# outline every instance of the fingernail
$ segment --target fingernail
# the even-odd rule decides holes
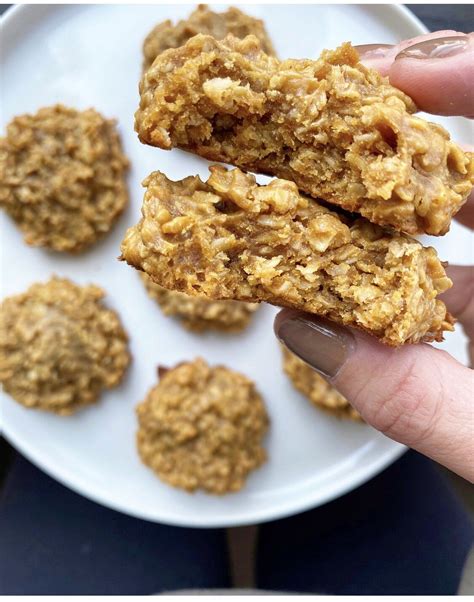
[[[403,58],[430,59],[438,59],[450,57],[457,55],[465,51],[469,45],[469,40],[468,36],[452,36],[450,37],[438,38],[424,41],[408,47],[396,55],[395,60]]]
[[[345,362],[355,345],[354,337],[350,332],[342,327],[321,318],[312,317],[308,318],[303,315],[297,315],[281,321],[276,325],[276,337],[292,352],[312,367],[328,378],[335,377]]]
[[[355,46],[361,60],[370,60],[384,58],[394,46],[389,44],[368,44],[362,45]]]

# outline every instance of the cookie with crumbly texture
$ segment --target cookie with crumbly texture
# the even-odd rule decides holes
[[[143,46],[143,71],[147,70],[159,54],[167,49],[180,47],[196,34],[207,34],[217,39],[223,39],[230,33],[239,38],[244,38],[248,35],[252,34],[256,36],[267,54],[274,55],[275,53],[272,43],[266,31],[263,21],[250,16],[235,7],[228,8],[225,12],[219,13],[210,10],[207,5],[201,4],[191,13],[187,19],[180,20],[175,26],[169,19],[155,26],[145,39]]]
[[[140,105],[135,117],[135,127],[142,142],[165,149],[176,147],[195,153],[207,159],[235,165],[246,171],[271,175],[293,181],[301,191],[352,212],[357,212],[374,223],[406,233],[441,235],[448,231],[451,219],[465,202],[474,184],[474,154],[466,152],[453,142],[445,129],[416,115],[416,106],[406,94],[390,85],[389,80],[361,63],[357,52],[348,42],[334,51],[324,51],[317,60],[302,59],[281,61],[265,53],[254,35],[241,40],[231,36],[219,41],[209,36],[197,35],[179,48],[162,53],[143,77],[140,86]]]
[[[269,422],[264,403],[253,382],[243,375],[224,366],[209,366],[201,357],[193,361],[181,363],[171,369],[159,369],[161,378],[158,384],[151,389],[146,398],[137,408],[139,427],[137,435],[137,448],[143,463],[150,467],[163,482],[190,492],[200,489],[212,494],[220,495],[240,490],[244,485],[249,473],[266,461],[266,453],[262,444]]]
[[[235,333],[244,330],[249,324],[253,314],[259,308],[259,304],[234,301],[217,301],[201,297],[194,297],[177,291],[169,290],[153,282],[147,274],[140,271],[140,275],[150,297],[156,301],[165,315],[177,317],[188,330],[195,332],[202,332],[208,330],[215,330],[224,332]]]
[[[282,347],[283,359],[283,369],[295,388],[308,398],[314,406],[340,418],[344,418],[356,421],[362,421],[360,414],[350,405],[347,399],[343,396],[318,373],[286,348]]]
[[[128,339],[117,313],[103,305],[104,290],[94,285],[79,286],[67,279],[53,277],[49,282],[34,284],[24,293],[6,298],[0,306],[0,380],[5,391],[26,408],[36,408],[62,415],[67,415],[97,401],[102,391],[116,386],[120,383],[130,361]]]
[[[344,325],[361,328],[391,346],[442,339],[444,331],[453,330],[453,320],[439,296],[452,285],[434,249],[422,246],[416,239],[372,224],[365,219],[331,211],[317,201],[300,194],[294,182],[276,179],[266,185],[258,185],[253,175],[212,165],[210,178],[205,183],[196,176],[173,182],[159,172],[154,172],[144,182],[146,188],[140,223],[128,229],[122,245],[122,258],[166,288],[218,300],[230,299],[249,302],[263,301],[320,315]]]
[[[60,105],[40,109],[35,115],[27,114],[15,117],[8,125],[6,136],[0,139],[0,205],[13,219],[23,234],[26,243],[33,246],[46,247],[55,251],[80,252],[87,248],[108,232],[128,202],[126,175],[129,163],[123,152],[115,121],[105,118],[93,109],[80,111]]]

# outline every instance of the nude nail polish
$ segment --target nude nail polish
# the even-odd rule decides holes
[[[439,59],[451,57],[459,54],[465,51],[469,46],[469,40],[468,36],[453,36],[426,40],[408,47],[403,50],[396,56],[395,61],[404,58],[427,59]]]
[[[384,58],[391,50],[394,46],[390,44],[368,44],[362,45],[355,46],[355,48],[359,54],[361,60],[367,61],[379,59]]]
[[[354,348],[355,342],[353,335],[349,330],[326,320],[313,316],[307,317],[302,313],[281,321],[276,325],[276,336],[288,349],[316,370],[328,378],[335,377],[351,352]]]

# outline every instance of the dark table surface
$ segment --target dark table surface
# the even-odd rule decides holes
[[[469,33],[474,30],[474,9],[472,4],[440,4],[436,5],[428,4],[423,5],[419,4],[413,5],[408,3],[406,6],[425,24],[430,31],[450,29],[462,32]]]
[[[422,5],[419,4],[415,5],[407,4],[411,11],[416,14],[421,21],[432,31],[444,29],[451,29],[463,32],[470,32],[474,30],[474,8],[470,5],[453,4],[435,5],[428,4]],[[0,484],[6,471],[8,461],[11,456],[11,451],[7,445],[0,437]],[[0,4],[0,14],[6,11],[12,5],[6,4]]]

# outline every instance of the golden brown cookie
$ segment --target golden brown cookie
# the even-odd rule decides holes
[[[244,330],[248,325],[254,312],[259,308],[259,304],[233,301],[215,301],[202,297],[195,297],[175,291],[169,290],[153,282],[147,274],[139,272],[150,297],[158,303],[165,315],[177,317],[188,330],[196,332],[202,332],[206,330],[215,330],[234,333]]]
[[[146,38],[143,45],[143,71],[147,70],[158,55],[165,50],[179,47],[186,43],[189,39],[198,34],[207,34],[217,39],[221,39],[230,33],[239,38],[243,38],[251,34],[257,37],[266,53],[271,55],[275,54],[271,41],[265,29],[263,21],[249,16],[237,8],[231,7],[224,12],[217,13],[209,9],[206,5],[202,4],[193,11],[187,19],[179,21],[175,26],[169,19],[156,25]]]
[[[0,379],[6,392],[27,408],[37,408],[63,415],[70,414],[89,404],[96,402],[102,390],[118,386],[130,361],[126,335],[117,313],[103,305],[104,291],[95,285],[81,287],[66,279],[53,277],[49,282],[33,284],[25,293],[5,298],[0,307]]]
[[[142,219],[137,225],[129,229],[122,244],[122,256],[129,264],[147,273],[154,281],[167,288],[212,299],[230,299],[249,302],[264,301],[321,315],[342,324],[363,329],[391,346],[421,341],[442,340],[444,330],[452,330],[452,319],[439,295],[452,285],[434,250],[405,235],[373,225],[364,219],[330,211],[324,206],[300,194],[294,183],[278,179],[260,187],[252,175],[214,165],[206,184],[197,177],[189,177],[177,182],[170,181],[161,172],[154,172],[143,182],[147,188],[142,209]]]
[[[284,371],[290,379],[295,388],[307,397],[313,405],[330,413],[341,418],[345,418],[357,421],[363,420],[360,415],[338,391],[326,381],[323,377],[295,355],[282,346],[283,358],[283,367]]]
[[[106,119],[93,109],[80,111],[60,105],[40,109],[35,115],[23,115],[15,117],[7,127],[6,137],[0,139],[0,204],[13,219],[21,230],[27,243],[33,246],[41,246],[59,251],[80,252],[107,233],[128,202],[128,194],[125,177],[128,167],[128,161],[123,153],[115,121]]]
[[[259,172],[294,181],[300,190],[350,211],[359,213],[374,223],[410,234],[424,233],[439,235],[447,232],[452,217],[464,203],[474,184],[474,154],[466,152],[453,142],[444,128],[412,114],[417,110],[413,101],[378,73],[361,64],[356,50],[346,43],[335,51],[324,51],[318,60],[279,60],[265,53],[254,35],[241,40],[231,36],[220,42],[209,36],[199,35],[189,40],[185,46],[162,53],[142,78],[140,106],[136,114],[136,129],[142,142],[165,149],[176,147],[193,152],[210,160],[233,164],[246,171]]]
[[[218,495],[241,490],[249,473],[261,465],[266,459],[266,453],[261,443],[268,427],[268,419],[264,403],[253,382],[243,375],[223,366],[210,367],[203,359],[198,358],[192,362],[181,363],[172,369],[159,371],[162,375],[158,384],[150,390],[146,398],[137,408],[138,424],[137,445],[142,461],[151,468],[162,480],[171,485],[192,492],[198,489]]]

